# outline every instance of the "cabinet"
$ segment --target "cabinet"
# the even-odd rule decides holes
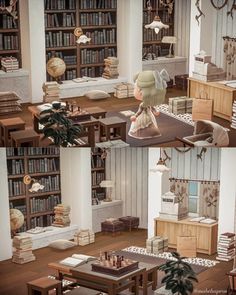
[[[7,158],[8,182],[10,208],[18,209],[24,214],[25,220],[24,225],[19,231],[24,231],[37,226],[48,226],[52,224],[54,217],[53,209],[57,204],[61,203],[60,178],[60,163],[59,148],[32,148],[6,148]],[[44,185],[44,189],[37,192],[31,193],[29,190],[32,184],[26,185],[24,184],[23,179],[25,175],[29,175],[33,179]]]
[[[18,18],[15,21],[13,18],[6,10],[2,11],[0,9],[0,60],[1,58],[2,57],[6,57],[13,56],[17,58],[19,62],[19,66],[21,67],[21,62],[20,29],[20,22],[19,5],[19,0],[16,5],[16,10]],[[3,6],[5,2],[7,3],[8,1],[2,1]]]
[[[182,220],[178,221],[169,220],[158,218],[154,219],[155,229],[155,235],[158,235],[168,237],[169,243],[169,248],[177,248],[177,236],[192,236],[197,238],[197,252],[206,254],[211,255],[217,253],[217,242],[218,222],[210,225],[201,223],[197,223],[189,221],[189,219]]]
[[[181,75],[186,74],[187,68],[187,58],[183,57],[179,57],[177,56],[173,58],[160,57],[156,60],[147,60],[142,62],[143,68],[143,70],[150,70],[154,71],[156,70],[161,71],[162,69],[166,69],[168,73],[173,80],[176,75]]]
[[[97,200],[96,199],[100,201],[104,200],[106,197],[106,192],[105,188],[100,187],[101,180],[105,180],[105,158],[102,150],[98,148],[93,148],[95,149],[91,149],[91,174],[92,194],[92,205],[94,200],[95,201]]]
[[[198,80],[191,78],[189,78],[188,89],[188,96],[198,98],[203,97],[207,97],[208,99],[212,99],[214,102],[214,115],[229,121],[231,122],[232,114],[232,106],[235,99],[236,101],[236,89],[224,85],[220,83],[214,82],[206,82]]]
[[[154,1],[150,1],[154,3],[152,3],[152,10],[150,13],[147,8],[147,1],[143,0],[143,55],[150,53],[154,53],[157,56],[164,56],[169,54],[169,48],[170,44],[163,44],[161,41],[164,36],[174,36],[174,8],[172,14],[168,14],[168,8],[162,5],[160,0]],[[161,20],[164,24],[169,25],[169,29],[164,29],[160,30],[159,34],[157,35],[153,29],[146,29],[144,25],[149,24],[154,20],[155,15],[160,15]]]
[[[117,4],[116,0],[96,0],[92,1],[82,0],[81,1],[73,0],[68,1],[62,0],[45,0],[45,29],[46,57],[47,61],[53,56],[62,58],[66,64],[66,71],[61,80],[70,80],[81,76],[98,77],[102,75],[104,67],[104,58],[117,55]],[[77,27],[81,27],[86,35],[91,38],[90,44],[83,44],[77,45],[73,30]],[[47,80],[51,79],[48,75]]]

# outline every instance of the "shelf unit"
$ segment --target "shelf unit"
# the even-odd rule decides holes
[[[91,175],[92,195],[92,204],[96,206],[96,198],[100,201],[105,199],[106,197],[106,192],[105,188],[100,188],[100,184],[102,180],[105,180],[106,172],[106,166],[105,159],[102,158],[102,150],[98,148],[95,148],[91,149]]]
[[[157,56],[164,56],[168,55],[169,51],[169,44],[164,44],[161,42],[163,37],[166,36],[174,36],[174,8],[172,14],[168,14],[168,10],[166,7],[162,6],[159,0],[152,3],[152,11],[150,12],[148,11],[147,6],[147,1],[143,0],[143,55],[147,54],[148,53],[153,53]],[[169,29],[165,30],[165,29],[160,30],[159,34],[156,34],[154,30],[152,29],[146,29],[145,26],[146,24],[150,24],[153,20],[156,14],[160,16],[161,20],[164,24],[169,25]],[[156,7],[158,1],[158,13]]]
[[[25,216],[25,221],[24,225],[20,230],[20,232],[39,226],[48,226],[52,224],[54,215],[53,210],[54,206],[61,203],[60,178],[60,152],[58,148],[32,148],[6,148],[7,157],[8,179],[9,196],[10,208],[15,208],[20,210]],[[25,185],[23,179],[25,175],[29,175],[34,179],[46,187],[41,191],[34,193],[29,192],[30,185]]]
[[[2,57],[9,57],[11,56],[16,57],[19,62],[19,67],[23,66],[22,65],[21,58],[21,53],[20,32],[20,19],[19,8],[19,4],[20,0],[19,2],[18,0],[16,8],[18,17],[15,21],[13,18],[7,11],[0,11],[0,61]]]
[[[98,77],[102,75],[104,67],[104,58],[117,55],[117,0],[96,0],[92,1],[82,0],[81,1],[73,0],[68,1],[62,0],[45,0],[45,27],[46,49],[46,62],[53,56],[60,57],[65,61],[67,68],[66,72],[61,80],[70,80],[80,76]],[[76,44],[76,39],[73,33],[76,27],[81,27],[86,35],[91,38],[90,44]],[[50,80],[49,75],[46,79]]]

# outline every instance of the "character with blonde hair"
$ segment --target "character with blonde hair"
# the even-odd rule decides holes
[[[130,118],[132,123],[128,134],[132,137],[139,139],[151,138],[156,137],[161,135],[156,120],[155,116],[159,116],[159,112],[156,111],[155,106],[159,105],[163,103],[165,99],[167,84],[166,82],[170,80],[169,76],[166,70],[163,69],[161,72],[155,71],[144,71],[136,75],[134,79],[135,82],[134,95],[136,99],[142,101],[136,114]]]

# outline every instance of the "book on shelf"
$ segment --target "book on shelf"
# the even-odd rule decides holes
[[[74,254],[70,257],[68,257],[60,261],[60,265],[61,264],[72,267],[76,267],[76,266],[84,264],[90,261],[96,260],[96,258],[92,256],[89,256],[81,254]]]

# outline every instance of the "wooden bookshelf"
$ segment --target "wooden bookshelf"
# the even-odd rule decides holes
[[[104,67],[104,58],[111,56],[117,56],[117,0],[96,0],[92,1],[82,0],[78,1],[74,0],[67,1],[63,0],[45,0],[45,27],[46,49],[46,62],[53,56],[61,57],[65,61],[67,68],[66,72],[61,80],[70,80],[75,78],[84,76],[95,77],[101,77]],[[90,44],[82,45],[76,44],[76,38],[73,33],[76,27],[81,27],[86,35],[91,38]],[[52,80],[48,75],[47,80]],[[70,39],[69,43],[65,40]],[[62,9],[57,8],[62,7]]]
[[[163,37],[166,36],[174,36],[174,9],[172,13],[173,14],[168,14],[168,12],[167,8],[161,5],[159,0],[158,1],[159,2],[158,9],[158,13],[157,11],[156,4],[157,6],[157,1],[152,2],[152,11],[150,12],[148,11],[147,6],[147,1],[143,0],[143,55],[147,54],[148,53],[153,53],[157,56],[156,57],[160,56],[164,56],[168,55],[169,51],[169,44],[164,44],[161,42]],[[159,15],[161,19],[164,24],[169,25],[169,29],[165,30],[166,29],[162,29],[159,33],[160,34],[156,34],[154,30],[145,28],[145,25],[151,23],[157,14]]]
[[[24,225],[19,231],[24,231],[37,226],[48,226],[52,224],[54,215],[53,210],[54,206],[61,202],[60,179],[60,156],[58,148],[32,148],[6,148],[7,158],[8,178],[9,196],[10,208],[15,208],[20,210],[25,216],[25,221]],[[36,193],[30,193],[29,189],[32,185],[25,185],[23,179],[25,175],[29,175],[45,186],[43,190]]]
[[[16,58],[19,62],[19,67],[23,66],[22,65],[21,57],[20,26],[19,1],[18,1],[16,6],[18,19],[14,20],[13,17],[6,11],[1,11],[0,16],[0,61],[2,57],[8,57],[12,56]]]
[[[92,195],[92,205],[94,199],[98,199],[100,201],[105,199],[106,197],[106,193],[105,188],[101,188],[100,185],[101,181],[106,179],[105,178],[106,172],[105,163],[105,159],[102,158],[102,150],[97,148],[93,148],[92,150],[91,148],[91,175]]]

